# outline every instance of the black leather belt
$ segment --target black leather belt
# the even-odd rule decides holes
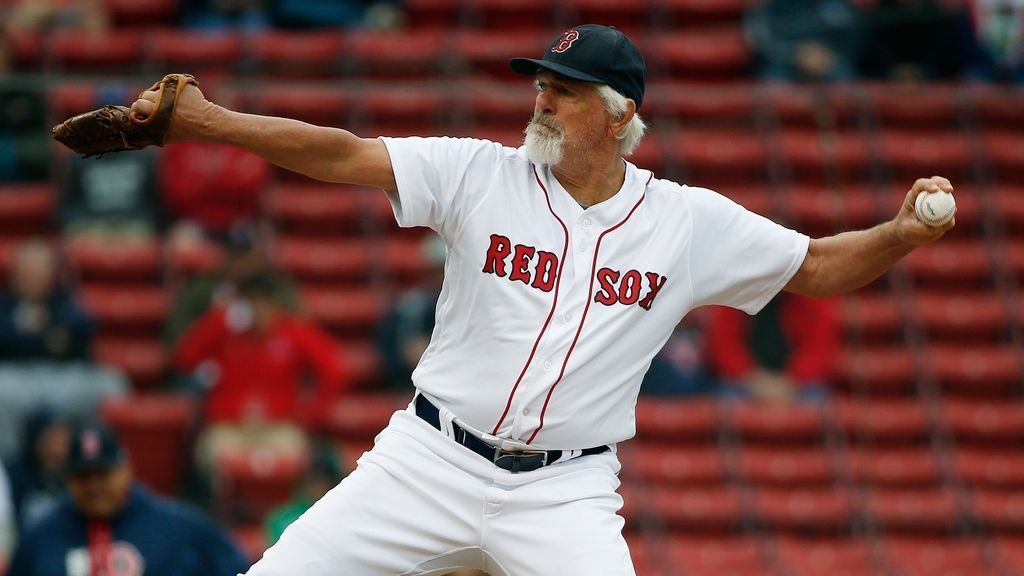
[[[508,451],[492,445],[468,432],[453,421],[454,440],[469,449],[503,469],[513,473],[533,471],[549,464],[555,463],[564,453],[560,450],[536,450]],[[440,431],[441,427],[438,408],[422,395],[417,395],[415,402],[416,415]],[[580,456],[593,455],[609,451],[609,447],[605,445],[582,450]]]

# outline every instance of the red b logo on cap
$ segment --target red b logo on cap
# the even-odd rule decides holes
[[[569,49],[574,42],[579,38],[579,34],[576,30],[570,29],[565,32],[559,42],[552,48],[552,52],[562,53]]]

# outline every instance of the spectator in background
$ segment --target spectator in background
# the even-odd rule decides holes
[[[851,80],[856,77],[856,67],[863,40],[863,30],[859,10],[848,0],[768,0],[764,2],[755,2],[746,14],[745,23],[747,37],[759,59],[761,77],[789,81],[828,81]]]
[[[270,12],[275,27],[301,29],[331,27],[349,27],[364,26],[376,28],[396,28],[403,20],[402,14],[397,0],[270,0]]]
[[[99,426],[85,426],[73,436],[66,472],[67,498],[49,515],[19,541],[10,566],[10,574],[20,576],[87,576],[108,575],[129,576],[234,576],[247,570],[249,562],[224,531],[196,512],[179,504],[156,496],[136,482],[124,451],[111,432]]]
[[[31,415],[26,421],[24,438],[20,456],[12,462],[8,470],[18,533],[23,534],[51,512],[57,505],[64,489],[63,475],[70,444],[71,426],[68,420],[58,412],[49,408],[42,408]]]
[[[6,565],[12,551],[13,545],[15,538],[15,530],[14,509],[10,489],[9,481],[4,468],[0,465],[0,573],[4,573]]]
[[[707,328],[707,353],[710,365],[719,379],[722,392],[727,397],[748,398],[769,403],[782,404],[794,401],[814,401],[824,399],[829,393],[829,383],[838,354],[841,339],[837,300],[809,298],[782,292],[753,318],[734,308],[712,307]]]
[[[182,25],[189,28],[212,29],[221,29],[238,27],[253,30],[258,30],[268,27],[269,23],[266,0],[180,0],[179,7]]]
[[[436,306],[442,287],[446,254],[445,244],[439,236],[428,235],[421,246],[421,253],[427,269],[425,276],[419,284],[401,295],[393,307],[381,320],[377,330],[377,344],[382,360],[384,386],[407,391],[411,385],[411,375],[428,344],[434,327]]]
[[[651,365],[644,378],[640,391],[642,395],[659,396],[681,396],[707,393],[711,391],[710,382],[704,362],[704,338],[703,333],[704,309],[699,309],[686,316],[669,337],[666,343],[652,361]]]
[[[211,273],[192,278],[177,293],[166,325],[165,340],[171,345],[176,344],[186,329],[213,306],[224,307],[237,296],[240,279],[262,274],[268,276],[274,285],[274,292],[287,311],[294,312],[298,309],[296,289],[286,275],[277,271],[272,264],[267,233],[257,225],[242,223],[230,228],[224,238],[225,252],[222,263]]]
[[[41,83],[29,80],[24,77],[13,78],[3,78],[3,62],[6,58],[2,53],[5,39],[0,39],[0,181],[30,181],[47,179],[50,169],[50,139],[45,121],[47,108]]]
[[[327,333],[288,312],[276,290],[276,284],[269,274],[261,273],[240,280],[238,296],[224,306],[215,307],[198,319],[181,338],[175,353],[177,369],[193,373],[208,389],[206,416],[209,425],[201,434],[198,444],[198,458],[201,471],[210,472],[222,454],[257,450],[288,456],[304,456],[308,448],[307,430],[317,426],[332,402],[350,382],[340,362],[338,346]],[[304,389],[304,378],[311,373],[315,376],[315,390]]]
[[[861,66],[864,77],[882,80],[909,82],[922,82],[952,79],[960,75],[977,53],[976,41],[971,34],[967,11],[960,0],[943,1],[933,0],[880,0],[864,14],[868,30]]]
[[[329,447],[325,446],[315,452],[308,469],[297,489],[291,501],[271,511],[264,520],[267,547],[276,543],[285,529],[331,489],[335,487],[345,476],[337,459]]]
[[[59,29],[74,29],[97,34],[102,33],[110,27],[110,20],[108,12],[102,0],[14,0],[8,3],[10,11],[7,24],[13,28],[25,31],[44,33]]]
[[[981,53],[972,71],[973,75],[1001,82],[1016,83],[1024,82],[1024,3],[1019,0],[973,0],[971,4],[973,20],[976,27],[976,35]]]
[[[69,175],[61,191],[60,216],[63,232],[72,239],[109,244],[150,240],[159,230],[161,213],[155,177],[156,154],[149,149],[129,154],[115,154],[89,159],[72,157]]]
[[[91,417],[99,401],[107,396],[123,394],[128,388],[125,378],[115,371],[92,366],[90,350],[95,327],[93,321],[80,307],[61,279],[56,251],[44,240],[29,240],[16,247],[10,270],[10,291],[0,294],[0,457],[12,457],[19,446],[23,420],[28,414],[44,405],[50,405],[72,416]]]

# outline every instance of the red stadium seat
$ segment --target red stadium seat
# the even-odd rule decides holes
[[[874,573],[871,552],[868,544],[861,540],[853,539],[816,539],[787,537],[780,540],[778,544],[778,552],[779,562],[787,569],[784,573],[790,576],[861,576]]]
[[[865,400],[841,400],[837,406],[838,425],[851,442],[876,444],[885,446],[890,445],[921,444],[928,440],[930,433],[928,420],[922,403],[916,399],[903,400],[897,399],[879,400]]]
[[[859,112],[859,106],[855,91],[846,86],[840,87],[811,89],[807,86],[798,86],[787,84],[765,84],[763,88],[765,98],[772,110],[777,121],[783,126],[808,127],[831,130],[838,128],[848,128],[855,125]]]
[[[153,388],[161,384],[167,372],[169,362],[163,344],[156,340],[142,340],[137,338],[105,337],[98,338],[94,345],[94,355],[98,364],[109,366],[119,369],[131,380],[133,387],[137,390]]]
[[[696,130],[685,130],[669,145],[681,155],[689,177],[688,184],[716,188],[728,183],[735,184],[756,180],[765,173],[766,150],[761,136],[752,131]]]
[[[179,6],[179,0],[103,0],[103,4],[117,28],[140,25],[151,26],[159,24],[172,24],[178,12]]]
[[[355,340],[346,340],[342,345],[339,352],[343,363],[356,385],[365,388],[370,388],[379,385],[380,371],[380,356],[373,343],[364,339]]]
[[[881,395],[897,395],[912,392],[916,386],[914,361],[911,352],[903,345],[863,348],[846,347],[842,352],[837,368],[839,380],[852,390],[862,390]]]
[[[550,25],[551,17],[554,11],[549,0],[521,0],[511,4],[505,0],[462,0],[461,7],[463,18],[473,28],[500,29],[531,29],[553,35],[553,29]]]
[[[845,183],[864,181],[869,174],[868,166],[870,162],[867,143],[862,134],[854,131],[821,131],[802,129],[789,129],[782,132],[779,142],[783,159],[789,170],[789,175],[792,180],[819,184],[825,182],[836,171]]]
[[[401,285],[407,286],[423,278],[430,266],[423,253],[423,241],[421,237],[408,237],[392,237],[387,239],[383,246],[382,259],[377,262],[384,265],[384,270],[392,280]]]
[[[255,97],[254,108],[264,114],[288,117],[320,125],[332,126],[347,125],[348,99],[346,93],[337,87],[320,85],[278,84],[264,87]]]
[[[190,447],[190,434],[198,412],[193,398],[181,395],[154,394],[150,395],[133,395],[104,401],[100,408],[101,417],[117,433],[129,454],[135,473],[143,483],[160,492],[170,495],[177,494],[191,458]]]
[[[981,525],[994,531],[1019,534],[1024,528],[1024,493],[1018,490],[1008,490],[974,489],[971,499],[975,516]]]
[[[934,452],[930,447],[892,448],[883,447],[879,448],[858,448],[850,451],[848,456],[850,473],[853,480],[859,483],[879,487],[916,487],[937,485],[940,481],[940,473],[939,464]]]
[[[101,330],[106,333],[117,332],[154,333],[160,331],[167,317],[169,305],[169,297],[162,287],[154,286],[126,286],[87,285],[81,291],[81,299],[86,309],[98,322]]]
[[[363,127],[366,134],[385,134],[431,136],[438,133],[443,123],[442,115],[445,108],[445,95],[440,91],[424,85],[414,84],[391,86],[376,84],[366,89],[352,105],[355,116],[354,122]]]
[[[57,194],[53,186],[47,183],[11,183],[9,184],[0,184],[0,225],[3,229],[5,234],[37,234],[47,229],[56,206]]]
[[[653,171],[657,177],[667,164],[666,159],[670,163],[672,159],[665,157],[670,155],[664,148],[657,134],[651,133],[645,136],[636,150],[627,160],[640,168]]]
[[[970,154],[967,137],[960,132],[946,131],[917,131],[891,129],[882,133],[882,158],[893,170],[893,176],[906,179],[910,182],[923,174],[943,174],[955,179],[963,174],[969,162]]]
[[[746,8],[751,4],[750,0],[661,0],[660,6],[673,28],[691,28],[714,23],[722,23],[739,22]]]
[[[247,51],[257,66],[261,74],[274,76],[312,78],[328,78],[340,68],[343,55],[344,37],[335,30],[294,32],[273,30],[250,36],[248,40]]]
[[[954,464],[956,472],[965,483],[975,487],[1019,491],[1024,488],[1024,459],[1020,458],[1015,446],[1011,445],[994,449],[967,447],[958,448],[954,454]]]
[[[841,488],[827,487],[809,489],[777,488],[762,488],[757,490],[755,497],[755,506],[758,517],[764,526],[774,530],[793,531],[844,532],[850,524],[852,517],[852,506],[848,493]]]
[[[754,114],[754,98],[749,86],[717,85],[704,85],[696,83],[663,82],[651,85],[645,94],[643,115],[656,119],[678,119],[688,126],[695,124],[708,125],[724,125],[728,124],[752,126]]]
[[[533,112],[533,105],[536,92],[528,83],[475,83],[469,82],[466,90],[456,96],[461,99],[458,104],[458,109],[471,115],[472,124],[479,127],[484,126],[493,128],[524,129]]]
[[[387,300],[381,292],[373,288],[349,288],[319,287],[312,286],[305,289],[302,294],[302,300],[307,311],[316,322],[338,334],[348,334],[357,335],[370,333],[387,309]]]
[[[378,392],[360,392],[346,395],[331,406],[325,421],[326,432],[333,438],[341,440],[372,440],[388,423],[393,413],[402,408],[409,402],[410,398],[404,395]]]
[[[969,339],[973,341],[1002,338],[1008,329],[1007,320],[1008,315],[1002,299],[998,294],[987,292],[949,294],[938,292],[929,292],[916,295],[914,300],[919,318],[926,330],[935,337],[947,340],[962,340]]]
[[[352,187],[301,182],[299,183],[283,183],[267,191],[263,197],[264,211],[275,223],[280,232],[290,235],[356,236],[362,231],[361,224],[364,212],[364,195],[370,193],[380,193]]]
[[[745,446],[739,452],[739,473],[748,483],[765,486],[819,486],[829,484],[833,481],[833,467],[830,455],[823,446],[818,446],[782,449],[776,446],[763,447]]]
[[[214,508],[220,511],[218,515],[228,518],[240,518],[252,521],[260,520],[272,509],[288,501],[306,469],[307,463],[305,456],[286,457],[258,450],[225,454],[214,463],[215,489]]]
[[[166,68],[187,68],[197,74],[232,70],[237,67],[243,53],[241,37],[236,33],[223,30],[197,31],[189,31],[174,29],[160,29],[147,33],[148,56],[154,64]]]
[[[1007,231],[1012,235],[1018,238],[1024,238],[1024,185],[1000,185],[995,189],[993,198],[996,212],[1002,220]]]
[[[992,274],[991,257],[984,243],[973,240],[948,240],[943,242],[921,247],[906,257],[904,261],[907,268],[919,285],[934,284],[935,288],[942,288],[948,290],[961,286],[985,286]]]
[[[340,279],[346,279],[352,281],[363,280],[368,277],[373,258],[371,246],[363,240],[318,240],[291,238],[282,238],[277,245],[278,261],[281,267],[301,280],[312,282],[333,282]]]
[[[745,576],[770,573],[770,568],[763,557],[758,541],[752,538],[738,537],[717,538],[701,537],[680,534],[671,536],[666,543],[670,569],[669,574],[684,574],[688,576]]]
[[[930,539],[912,538],[888,538],[885,543],[885,557],[896,574],[908,576],[969,576],[993,573],[988,571],[989,566],[979,542],[968,538],[934,538]]]
[[[727,486],[707,487],[709,488],[653,486],[644,495],[651,509],[669,530],[691,531],[732,531],[739,527],[744,515],[739,491]]]
[[[84,279],[131,283],[146,282],[157,280],[161,272],[161,245],[156,241],[143,241],[115,244],[107,242],[98,242],[79,237],[66,243],[65,250],[73,266]]]
[[[645,40],[648,65],[653,69],[658,70],[663,77],[677,79],[709,79],[732,80],[743,73],[748,63],[750,49],[743,37],[739,27],[723,27],[725,28],[693,31],[682,34],[674,32],[655,36]]]
[[[970,84],[968,89],[977,115],[986,129],[997,128],[1024,128],[1024,109],[1020,106],[1024,95],[1020,89],[1003,85],[985,84]]]
[[[210,272],[219,265],[223,256],[223,249],[212,242],[204,241],[195,242],[190,241],[186,242],[167,242],[166,265],[172,276],[187,277]]]
[[[457,22],[461,5],[460,0],[404,0],[402,6],[409,19],[410,28],[414,30],[433,29],[440,29],[447,30]]]
[[[658,440],[676,443],[683,442],[708,442],[714,438],[717,430],[718,412],[717,407],[713,400],[707,398],[667,399],[641,396],[636,405],[637,438],[643,440]]]
[[[844,328],[847,333],[855,334],[866,340],[881,340],[901,337],[907,321],[905,314],[905,309],[897,299],[895,295],[887,291],[878,292],[861,292],[844,295],[842,299],[842,321]]]
[[[1024,539],[1018,534],[1012,535],[1001,535],[994,539],[995,559],[996,565],[1003,569],[1005,574],[1019,576],[1024,573]]]
[[[101,33],[70,30],[62,30],[51,35],[48,45],[49,58],[62,68],[73,71],[116,71],[123,74],[138,68],[141,56],[145,53],[142,34],[136,30],[113,30]]]
[[[648,483],[681,486],[709,486],[718,484],[724,481],[726,472],[717,446],[680,446],[651,444],[640,441],[619,452],[619,456],[623,463],[623,473],[633,479]]]
[[[966,444],[1004,446],[1021,443],[1024,439],[1024,404],[1017,402],[1010,402],[991,400],[948,399],[943,406],[943,417],[953,436],[957,441]]]
[[[961,99],[958,86],[951,84],[897,84],[876,84],[868,87],[865,92],[872,102],[875,114],[884,126],[893,126],[933,130],[940,126],[956,128]]]
[[[547,46],[551,39],[549,32],[532,30],[480,30],[466,29],[457,32],[454,39],[454,52],[458,60],[458,64],[470,77],[485,78],[502,78],[529,84],[532,80],[513,71],[508,64],[510,58],[526,55],[532,56],[540,46]]]
[[[83,113],[98,108],[98,86],[96,82],[74,82],[64,81],[51,86],[46,90],[47,105],[54,116],[61,119]]]
[[[878,221],[876,203],[871,190],[865,187],[849,186],[831,191],[819,184],[797,184],[790,187],[787,195],[790,212],[796,228],[804,231],[808,229],[820,231],[822,236],[854,228],[869,227]]]
[[[650,24],[651,11],[649,7],[651,0],[568,0],[562,4],[568,13],[568,18],[573,22],[585,22],[614,23],[634,40],[639,35],[634,32],[647,28]]]
[[[1019,387],[1023,366],[1021,352],[1013,344],[973,345],[955,344],[936,344],[930,348],[927,359],[939,383],[948,393],[969,396],[1003,396],[1015,392]]]
[[[988,156],[998,178],[1013,181],[1019,183],[1024,181],[1024,169],[1021,165],[1020,159],[1024,154],[1024,138],[1020,130],[1014,131],[994,130],[990,129],[983,134],[983,143]]]
[[[824,419],[824,407],[813,405],[797,405],[781,406],[758,404],[735,403],[727,405],[723,413],[727,425],[732,427],[741,439],[751,443],[765,444],[808,443],[816,444],[822,438]]]
[[[11,59],[16,69],[37,72],[41,67],[44,51],[44,39],[40,33],[32,30],[22,29],[9,25],[6,38]]]
[[[752,212],[763,215],[768,215],[776,213],[774,198],[767,186],[750,183],[738,182],[715,188],[715,191],[727,197]],[[691,185],[698,186],[703,185],[698,183],[691,183]]]
[[[960,516],[955,495],[951,490],[938,488],[926,489],[909,489],[875,488],[869,492],[867,499],[867,508],[874,520],[890,534],[907,533],[951,533],[958,527]]]
[[[345,59],[350,68],[350,72],[358,76],[375,78],[388,77],[435,79],[443,71],[445,59],[450,55],[448,43],[450,32],[433,29],[416,29],[404,31],[384,32],[376,30],[354,30],[346,34]]]

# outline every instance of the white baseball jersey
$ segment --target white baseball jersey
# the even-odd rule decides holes
[[[802,265],[810,239],[748,211],[716,192],[660,180],[627,162],[623,186],[612,198],[584,210],[545,167],[530,163],[524,151],[481,140],[442,138],[383,138],[393,165],[399,194],[389,195],[400,226],[427,226],[438,232],[450,247],[431,341],[412,376],[415,387],[455,415],[459,423],[472,430],[521,441],[540,449],[579,449],[627,440],[635,433],[634,409],[641,382],[651,361],[683,316],[694,307],[718,303],[755,313],[781,289]]]

